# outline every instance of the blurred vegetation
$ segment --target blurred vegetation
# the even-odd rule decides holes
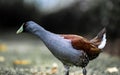
[[[103,27],[106,27],[107,29],[107,33],[108,43],[106,47],[106,50],[111,53],[113,53],[119,55],[120,53],[120,46],[119,48],[120,40],[120,24],[120,1],[118,0],[77,0],[68,6],[59,10],[48,14],[44,14],[40,8],[38,10],[36,3],[35,5],[34,1],[36,1],[38,0],[28,0],[29,1],[33,1],[33,2],[34,3],[25,3],[26,0],[0,0],[0,29],[1,33],[9,31],[15,30],[24,22],[29,21],[27,20],[32,20],[40,24],[47,29],[55,33],[71,33],[83,35],[91,37],[95,36]],[[60,0],[63,2],[66,0]],[[59,4],[58,6],[55,8],[59,8]],[[69,4],[69,1],[65,1],[68,2]],[[49,12],[48,10],[47,12]]]

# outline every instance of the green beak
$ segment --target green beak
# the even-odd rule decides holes
[[[17,30],[16,34],[19,34],[23,32],[23,28],[24,22],[18,30]]]

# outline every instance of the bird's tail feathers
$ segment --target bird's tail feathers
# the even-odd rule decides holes
[[[106,39],[107,41],[106,36],[106,28],[103,28],[97,35],[97,36],[89,41],[92,43],[100,49],[103,49],[104,48],[106,44]]]

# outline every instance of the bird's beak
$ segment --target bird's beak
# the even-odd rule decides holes
[[[23,28],[24,22],[18,30],[17,30],[16,34],[19,34],[23,32]]]

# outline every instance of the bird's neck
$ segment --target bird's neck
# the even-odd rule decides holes
[[[45,29],[38,25],[34,25],[33,27],[32,26],[26,27],[26,31],[35,35],[35,36],[39,37],[53,54],[57,55],[60,52],[60,53],[63,53],[63,52],[61,52],[61,49],[56,49],[56,48],[58,44],[61,44],[61,43],[59,43],[61,38],[57,35],[53,33],[52,33],[44,29]],[[58,41],[56,42],[56,41]],[[56,50],[58,50],[56,51]],[[59,38],[60,38],[60,39]],[[57,44],[56,43],[57,43]]]
[[[40,38],[42,38],[40,39],[44,41],[45,37],[51,32],[49,32],[42,27],[36,24],[37,25],[32,26],[32,25],[27,26],[25,30],[28,32],[33,34],[39,37]]]

